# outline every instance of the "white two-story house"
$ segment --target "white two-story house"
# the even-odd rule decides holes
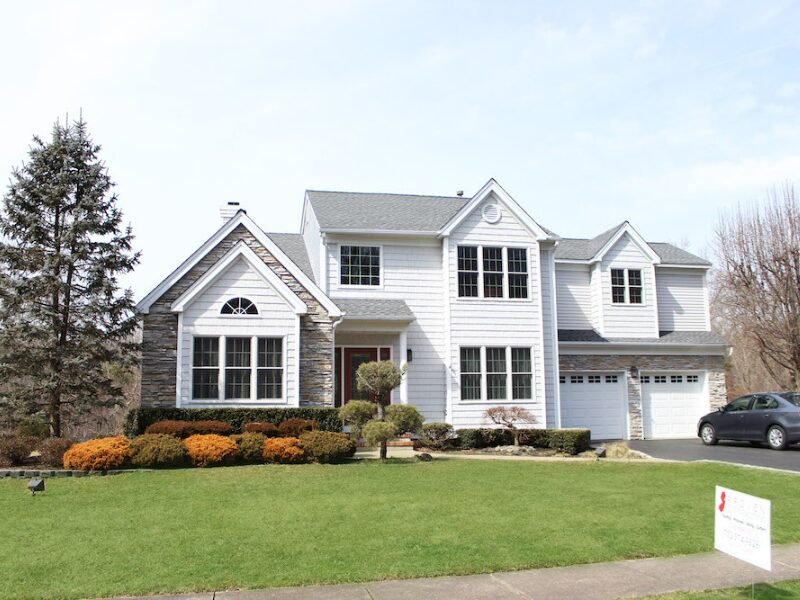
[[[706,274],[711,264],[670,244],[646,242],[627,221],[591,239],[564,239],[540,225],[496,182],[492,179],[471,198],[307,191],[299,234],[266,233],[236,204],[223,208],[224,225],[138,304],[143,320],[142,405],[183,407],[338,406],[362,396],[355,384],[355,371],[362,362],[381,359],[407,365],[407,373],[391,402],[415,405],[428,421],[447,421],[457,428],[485,426],[484,411],[494,405],[519,405],[535,413],[539,427],[590,427],[595,439],[692,437],[698,416],[725,402],[725,342],[710,331]]]

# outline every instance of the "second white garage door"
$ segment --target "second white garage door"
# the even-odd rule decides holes
[[[607,439],[622,439],[626,437],[626,401],[624,383],[625,379],[624,374],[611,372],[578,372],[574,373],[565,373],[560,376],[561,425],[565,428],[590,428],[592,439],[598,440]]]
[[[698,419],[709,411],[709,402],[705,387],[705,374],[696,372],[671,372],[667,373],[650,373],[641,375],[644,437],[648,439],[691,438],[696,437],[696,427]]]

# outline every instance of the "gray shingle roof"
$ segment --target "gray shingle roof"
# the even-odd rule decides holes
[[[564,238],[556,245],[555,260],[589,260],[609,241],[626,222],[624,222],[590,239]],[[711,266],[710,262],[668,243],[647,242],[649,246],[660,258],[663,264],[701,266]]]
[[[320,191],[309,190],[307,193],[322,230],[354,230],[436,232],[450,220],[470,199],[459,197],[423,196],[393,194]]]
[[[273,241],[307,276],[314,280],[313,270],[308,256],[303,236],[299,234],[277,233],[267,233],[266,235],[273,240]]]
[[[338,298],[333,300],[339,308],[345,313],[345,320],[351,319],[360,320],[379,320],[412,321],[416,318],[404,300],[394,299],[348,299]]]
[[[723,338],[714,332],[696,331],[663,331],[659,333],[659,338],[605,338],[593,330],[572,330],[558,329],[558,342],[583,342],[629,344],[702,345],[720,346],[728,344]]]

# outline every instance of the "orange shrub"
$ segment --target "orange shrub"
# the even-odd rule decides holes
[[[302,462],[305,457],[305,453],[298,438],[292,437],[284,438],[265,438],[263,456],[265,462],[290,464]]]
[[[236,442],[230,438],[214,434],[200,434],[193,435],[184,440],[183,443],[186,448],[190,459],[193,465],[203,467],[224,464],[231,464],[237,459],[239,452]]]
[[[63,462],[65,468],[70,469],[101,471],[121,468],[127,463],[130,457],[130,444],[128,439],[123,437],[106,437],[75,444],[64,453]]]

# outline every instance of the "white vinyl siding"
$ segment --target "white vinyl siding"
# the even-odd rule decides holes
[[[639,247],[625,233],[606,254],[601,263],[601,279],[603,334],[607,337],[625,337],[654,338],[658,336],[658,324],[657,320],[655,286],[652,263]],[[616,304],[612,302],[611,269],[641,270],[642,284],[642,304]]]
[[[416,318],[407,328],[407,347],[413,351],[413,360],[408,366],[407,380],[408,403],[416,406],[428,421],[444,421],[446,389],[443,349],[444,341],[441,242],[437,240],[411,241],[372,237],[368,238],[356,238],[330,235],[327,252],[330,296],[335,302],[337,298],[376,298],[404,300]],[[356,289],[339,286],[339,245],[380,245],[382,254],[382,286],[363,286]],[[394,356],[399,365],[406,362],[406,356],[400,357],[395,335]],[[336,340],[338,345],[344,332],[337,329]],[[350,340],[358,336],[348,333]]]
[[[558,310],[557,316],[559,329],[568,329],[583,330],[593,328],[592,319],[592,305],[591,282],[589,267],[582,265],[566,265],[558,264],[556,268],[557,304]]]
[[[449,242],[449,282],[451,346],[450,364],[454,367],[450,380],[453,399],[453,413],[449,421],[457,428],[487,426],[483,414],[486,409],[501,402],[497,401],[462,401],[460,397],[460,383],[458,375],[460,347],[530,347],[532,351],[533,383],[533,398],[529,400],[511,400],[512,404],[522,406],[536,415],[540,427],[545,423],[545,387],[544,340],[542,318],[540,264],[539,246],[531,232],[515,218],[507,208],[494,197],[477,206],[452,233]],[[526,248],[530,295],[527,299],[495,298],[458,298],[457,249],[459,245],[474,246]],[[490,224],[483,220],[481,213],[486,203],[494,203],[501,207],[502,216],[498,223]]]
[[[296,383],[295,379],[298,341],[296,337],[297,317],[281,296],[243,259],[238,259],[187,307],[182,316],[182,354],[180,358],[181,386],[179,392],[182,406],[251,406],[292,404],[294,396]],[[198,337],[220,337],[220,356],[225,355],[225,337],[249,338],[258,337],[277,337],[283,339],[285,390],[282,398],[253,402],[248,399],[226,400],[221,398],[209,401],[192,400],[192,360],[193,338]],[[227,300],[238,295],[253,301],[260,312],[256,315],[223,315],[219,312]]]
[[[706,303],[705,274],[703,270],[693,269],[656,268],[656,283],[658,303],[659,327],[660,331],[704,331],[709,329],[706,317]]]

